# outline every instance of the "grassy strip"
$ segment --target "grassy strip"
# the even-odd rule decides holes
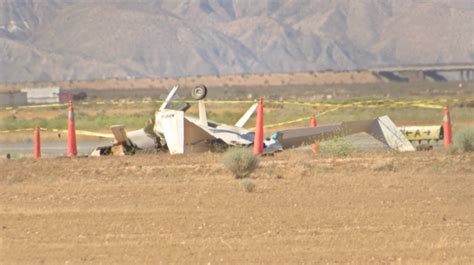
[[[118,124],[123,124],[130,128],[142,128],[150,117],[146,116],[132,115],[115,115],[105,116],[99,115],[93,116],[85,115],[78,117],[76,114],[76,128],[79,129],[97,131],[108,129],[111,125]],[[59,115],[50,119],[43,118],[28,120],[15,118],[10,116],[0,122],[0,130],[10,130],[32,128],[37,127],[53,129],[54,128],[67,128],[67,115]]]
[[[378,116],[389,115],[397,125],[433,125],[442,123],[443,115],[443,110],[411,107],[388,108],[381,107],[379,108],[345,108],[330,112],[318,118],[318,124],[327,124],[345,121],[373,119]],[[150,118],[154,118],[152,106],[145,106],[141,108],[130,109],[90,108],[76,108],[76,128],[84,130],[99,131],[107,130],[111,125],[122,124],[131,129],[142,128]],[[19,114],[12,114],[3,117],[0,121],[0,130],[10,130],[39,127],[47,128],[65,128],[67,124],[67,115],[63,109],[58,110],[59,115],[51,117],[43,117],[40,110],[35,111],[35,119],[18,118]],[[295,120],[323,112],[328,109],[303,106],[291,106],[271,104],[266,104],[264,121],[266,125]],[[227,106],[221,105],[208,105],[208,118],[217,122],[228,124],[234,124],[248,108],[248,104]],[[458,108],[451,108],[451,117],[456,127],[460,123],[473,123],[472,115],[474,111],[472,108]],[[298,127],[309,126],[309,120],[283,126],[284,127]],[[188,115],[199,116],[194,105],[189,111]],[[252,128],[255,123],[255,118],[251,118],[247,125]]]

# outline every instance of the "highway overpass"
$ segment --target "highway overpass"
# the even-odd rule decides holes
[[[470,81],[474,79],[474,63],[454,63],[452,64],[439,64],[415,65],[380,67],[369,68],[368,70],[383,79],[389,81],[404,81],[421,80],[446,81],[446,77],[442,74],[449,73],[458,73],[459,81]]]

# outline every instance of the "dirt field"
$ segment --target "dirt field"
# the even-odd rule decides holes
[[[93,158],[30,160],[0,160],[0,264],[209,264],[224,263],[241,264],[258,263],[281,264],[347,263],[366,264],[474,264],[474,155],[449,155],[441,151],[405,154],[358,154],[348,158],[318,157],[298,151],[291,151],[263,159],[254,176],[255,192],[245,192],[238,182],[222,167],[220,154],[192,155],[170,157],[166,155],[142,155],[131,157],[91,159]]]

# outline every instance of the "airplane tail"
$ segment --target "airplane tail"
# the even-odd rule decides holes
[[[161,120],[162,126],[162,131],[164,136],[170,153],[173,154],[180,154],[184,153],[184,112],[180,111],[168,110],[163,112],[157,112],[156,115],[159,116],[159,120]]]

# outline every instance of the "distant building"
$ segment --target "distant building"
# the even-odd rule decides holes
[[[25,88],[20,91],[10,92],[6,92],[0,93],[0,106],[14,106],[32,104],[42,104],[61,103],[65,103],[71,100],[77,101],[81,100],[85,100],[87,96],[87,92],[79,92],[74,94],[70,91],[64,90],[59,87],[47,87],[45,88]]]
[[[27,95],[27,103],[30,104],[40,104],[55,103],[59,103],[60,101],[60,95],[61,91],[60,87],[47,87],[45,88],[29,88],[21,89],[21,92],[25,92]]]
[[[23,105],[27,104],[27,94],[23,92],[17,91],[13,92],[4,92],[0,93],[0,106],[14,106]]]

